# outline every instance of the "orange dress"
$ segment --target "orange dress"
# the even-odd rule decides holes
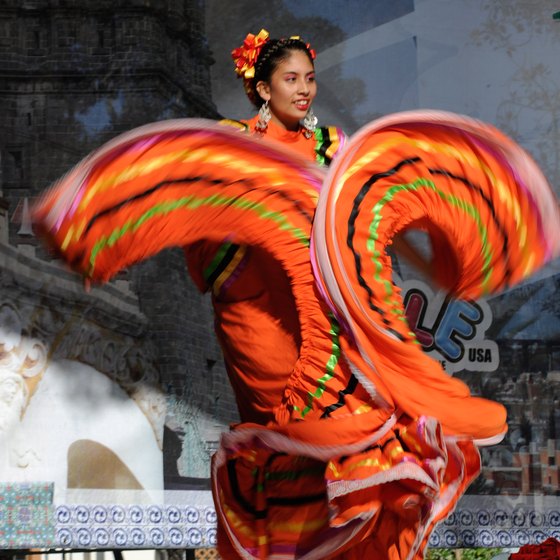
[[[313,138],[268,129],[269,142],[214,123],[189,119],[151,124],[119,137],[85,159],[56,185],[34,209],[37,228],[69,264],[94,281],[105,281],[121,269],[171,246],[184,246],[190,270],[200,288],[212,290],[217,330],[243,422],[224,435],[212,462],[212,486],[217,515],[220,553],[225,559],[374,560],[421,559],[433,526],[447,515],[481,467],[476,442],[498,442],[507,428],[504,406],[472,395],[465,385],[424,354],[407,325],[398,289],[392,283],[391,262],[385,251],[396,234],[413,227],[425,228],[437,250],[433,272],[454,295],[470,298],[497,291],[522,279],[560,253],[558,202],[537,166],[520,147],[491,127],[464,117],[438,112],[418,112],[382,118],[359,131],[337,155],[327,173],[317,165],[333,155],[342,136],[336,129],[319,129]]]
[[[344,357],[360,360],[342,332],[337,320],[315,291],[309,263],[305,263],[309,292],[305,317],[299,317],[289,275],[276,260],[263,249],[232,244],[217,245],[204,242],[185,248],[188,267],[199,289],[212,291],[216,333],[221,344],[230,381],[234,389],[242,422],[225,440],[213,463],[214,496],[219,518],[219,550],[222,558],[243,558],[242,550],[257,558],[405,558],[412,550],[421,557],[430,520],[430,494],[449,492],[447,511],[462,488],[479,472],[478,454],[471,442],[460,443],[450,454],[436,421],[413,419],[398,413],[392,401],[375,402],[352,373],[352,364]],[[276,143],[314,162],[318,159],[320,140],[306,137],[302,131],[286,131],[271,123],[258,140]],[[335,142],[329,145],[331,158],[344,143],[341,131],[330,129]],[[440,462],[430,481],[423,472],[425,461]],[[319,450],[299,455],[298,446],[319,445]],[[248,133],[254,130],[258,116],[242,124]],[[282,435],[279,447],[268,439]],[[448,459],[451,454],[451,467],[442,466]],[[400,482],[388,485],[395,478]]]
[[[223,352],[228,375],[236,396],[241,420],[265,425],[275,419],[275,410],[281,403],[288,380],[298,359],[301,344],[300,325],[289,278],[278,261],[261,248],[239,245],[225,240],[218,244],[204,241],[184,248],[188,269],[195,283],[202,292],[211,292],[215,315],[215,330]],[[258,134],[259,139],[276,143],[305,158],[326,165],[344,144],[345,137],[341,130],[334,127],[322,127],[310,138],[306,137],[303,129],[296,131],[285,131],[271,122],[264,134]],[[247,121],[221,121],[225,125],[253,134],[258,115]]]

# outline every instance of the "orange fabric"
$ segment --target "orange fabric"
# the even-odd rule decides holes
[[[312,558],[347,559],[368,558],[379,560],[389,557],[398,560],[413,554],[413,558],[421,558],[431,530],[454,507],[457,498],[480,470],[479,455],[471,442],[444,442],[436,421],[430,420],[382,423],[377,410],[372,417],[364,419],[364,430],[361,436],[354,432],[352,417],[334,422],[330,420],[289,423],[286,430],[296,424],[307,425],[308,429],[290,430],[279,438],[282,428],[268,430],[260,426],[243,425],[224,438],[222,448],[213,460],[213,490],[218,512],[224,524],[219,548],[225,559],[243,557],[236,550],[242,549],[257,558],[279,557],[298,558],[313,552]],[[339,457],[324,461],[310,460],[307,456],[325,457],[329,452]],[[391,426],[381,434],[372,434],[371,428]],[[334,442],[327,435],[340,434],[339,440]],[[351,442],[362,441],[360,452]],[[342,443],[344,432],[347,436],[347,444]],[[319,432],[327,434],[317,438]]]
[[[492,144],[492,131],[482,128],[478,133],[488,135],[488,146],[468,135],[451,135],[448,127],[428,126],[426,130],[404,124],[378,130],[360,143],[357,149],[344,152],[344,163],[337,162],[323,193],[325,224],[315,222],[314,232],[326,231],[325,239],[315,243],[316,247],[333,256],[329,263],[335,262],[332,285],[340,292],[338,306],[353,317],[352,329],[361,353],[375,365],[386,391],[407,414],[416,417],[428,410],[439,420],[447,434],[469,434],[478,439],[490,438],[506,431],[506,410],[501,404],[471,396],[468,388],[463,382],[446,374],[439,363],[423,353],[402,314],[403,303],[398,288],[393,285],[390,259],[384,248],[390,245],[395,235],[410,229],[424,229],[430,232],[434,245],[434,271],[448,271],[439,275],[456,296],[473,298],[502,289],[505,283],[515,283],[534,263],[543,261],[546,247],[538,242],[539,228],[529,228],[521,216],[529,213],[530,198],[520,194],[526,187],[504,162],[504,157]],[[502,207],[495,198],[497,191],[506,204]],[[451,266],[446,262],[450,254],[454,255]],[[523,238],[517,243],[512,239],[519,234]],[[362,288],[363,279],[367,279],[367,290]],[[511,143],[498,136],[500,142]],[[520,193],[515,198],[509,193]]]
[[[470,395],[466,385],[450,377],[420,351],[403,317],[400,293],[392,284],[390,262],[384,250],[396,232],[416,224],[426,228],[446,255],[456,255],[451,271],[442,277],[457,293],[472,296],[497,289],[528,274],[560,251],[558,212],[537,169],[515,145],[498,134],[460,118],[422,115],[408,127],[396,118],[391,125],[362,131],[339,157],[328,177],[298,147],[309,145],[299,135],[286,150],[280,138],[270,142],[201,121],[157,123],[118,138],[84,160],[61,181],[34,210],[38,228],[72,266],[94,280],[105,281],[121,269],[171,246],[187,246],[187,257],[201,287],[211,284],[220,338],[244,422],[224,435],[212,464],[213,491],[219,522],[219,548],[224,558],[324,560],[421,558],[433,526],[447,515],[481,467],[474,438],[499,437],[506,424],[502,406]]]
[[[253,247],[247,264],[232,287],[222,297],[213,299],[216,320],[215,329],[222,348],[229,377],[235,392],[242,421],[266,424],[274,419],[273,411],[281,402],[286,384],[298,358],[301,341],[299,321],[288,277],[279,264],[267,254]]]
[[[291,131],[283,129],[272,121],[269,122],[265,131],[261,133],[255,131],[255,126],[258,120],[258,114],[250,119],[242,121],[248,125],[251,133],[257,135],[260,139],[272,142],[293,151],[299,155],[311,161],[316,161],[316,156],[315,149],[316,143],[314,138],[308,138],[304,135],[305,130],[303,127],[296,131]]]
[[[247,260],[235,281],[223,294],[212,298],[216,317],[215,330],[222,349],[229,378],[236,395],[241,421],[265,424],[275,419],[275,410],[281,403],[289,377],[299,356],[301,341],[299,320],[288,276],[276,260],[264,251],[251,247]],[[258,134],[259,139],[282,145],[311,161],[315,161],[315,139],[304,136],[303,129],[296,132],[283,130],[272,121],[263,135]],[[209,288],[205,283],[202,273],[216,254],[219,244],[205,242],[185,247],[185,254],[189,271],[200,290],[205,291]],[[245,122],[252,134],[259,115]]]

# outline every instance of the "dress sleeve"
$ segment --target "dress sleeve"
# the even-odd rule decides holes
[[[215,275],[228,265],[235,256],[239,246],[229,243],[219,243],[202,241],[184,248],[184,252],[188,270],[191,277],[198,289],[203,293],[210,291],[213,287],[214,282],[212,276]],[[235,128],[241,132],[247,132],[249,128],[248,124],[242,121],[230,119],[222,119],[218,121],[219,125]]]
[[[342,150],[346,142],[347,136],[340,128],[333,126],[319,127],[315,131],[315,136],[316,144],[315,149],[317,162],[321,165],[325,166],[329,166],[334,157]]]
[[[248,248],[244,245],[239,245],[226,240],[221,243],[206,241],[201,241],[183,248],[189,273],[199,290],[204,293],[211,290],[215,296],[219,296],[223,289],[234,281],[248,257]]]
[[[229,126],[237,129],[242,132],[246,132],[249,130],[249,126],[245,121],[241,121],[230,119],[223,119],[219,121],[218,120],[218,124],[225,126]]]

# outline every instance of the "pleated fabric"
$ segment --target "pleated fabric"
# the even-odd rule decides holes
[[[375,384],[376,390],[393,396],[399,407],[414,418],[429,408],[448,434],[468,434],[480,440],[490,440],[506,427],[503,407],[490,402],[469,397],[468,388],[457,379],[445,375],[440,364],[423,353],[405,318],[399,289],[393,284],[391,261],[386,249],[397,235],[414,228],[428,232],[433,250],[432,268],[434,276],[454,297],[475,299],[499,291],[524,279],[560,252],[558,202],[538,167],[525,151],[493,127],[468,118],[443,112],[417,111],[387,116],[359,131],[331,168],[323,189],[313,228],[314,260],[318,269],[318,278],[338,316],[343,317],[363,359],[371,366],[372,375],[360,376],[365,386]],[[442,398],[434,400],[431,389],[438,391]]]
[[[471,395],[466,385],[446,374],[436,362],[424,355],[407,324],[387,251],[395,235],[413,227],[428,231],[434,250],[433,274],[454,296],[474,298],[501,290],[524,278],[558,253],[558,204],[537,166],[518,146],[491,127],[448,113],[418,112],[391,116],[371,124],[352,138],[328,172],[289,151],[207,121],[182,120],[151,124],[121,136],[89,156],[49,191],[34,210],[38,230],[70,265],[94,281],[106,281],[121,269],[171,246],[192,247],[190,264],[196,263],[196,248],[206,241],[222,245],[225,254],[234,246],[253,251],[251,264],[228,276],[217,263],[205,262],[199,278],[213,278],[217,316],[227,324],[221,336],[235,339],[225,357],[240,408],[249,410],[244,422],[225,434],[212,463],[213,494],[218,516],[219,548],[224,559],[421,559],[433,526],[447,515],[481,468],[477,444],[498,442],[507,430],[505,409],[497,403]],[[259,261],[263,266],[277,305],[252,292],[251,279],[260,274]],[[233,298],[221,297],[229,279],[238,283]],[[235,248],[227,262],[239,265],[245,257]],[[253,394],[258,396],[259,405],[248,406]],[[259,332],[271,340],[259,346]],[[269,380],[276,363],[278,374]]]

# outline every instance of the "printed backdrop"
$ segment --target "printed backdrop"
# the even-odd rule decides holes
[[[215,516],[209,491],[209,460],[228,424],[238,418],[213,330],[208,298],[199,296],[188,278],[181,253],[169,251],[123,274],[107,286],[86,292],[78,279],[38,245],[29,218],[29,205],[47,185],[92,149],[124,130],[152,121],[178,117],[247,118],[253,112],[233,71],[229,53],[247,33],[265,27],[275,36],[299,34],[317,50],[318,97],[315,107],[321,124],[340,124],[350,135],[379,115],[410,109],[433,108],[467,114],[498,126],[533,154],[558,194],[560,177],[560,22],[552,18],[560,4],[552,0],[312,0],[165,1],[154,7],[148,2],[79,2],[34,1],[4,2],[0,10],[0,73],[8,85],[0,92],[1,135],[0,266],[0,548],[56,546],[72,547],[175,548],[215,545]],[[502,444],[482,450],[484,469],[453,515],[434,532],[431,545],[452,547],[477,546],[514,547],[560,535],[560,338],[560,262],[554,262],[523,285],[484,301],[451,301],[402,263],[395,261],[396,281],[402,287],[408,320],[425,349],[453,375],[463,378],[475,393],[496,399],[508,406],[510,432]]]

